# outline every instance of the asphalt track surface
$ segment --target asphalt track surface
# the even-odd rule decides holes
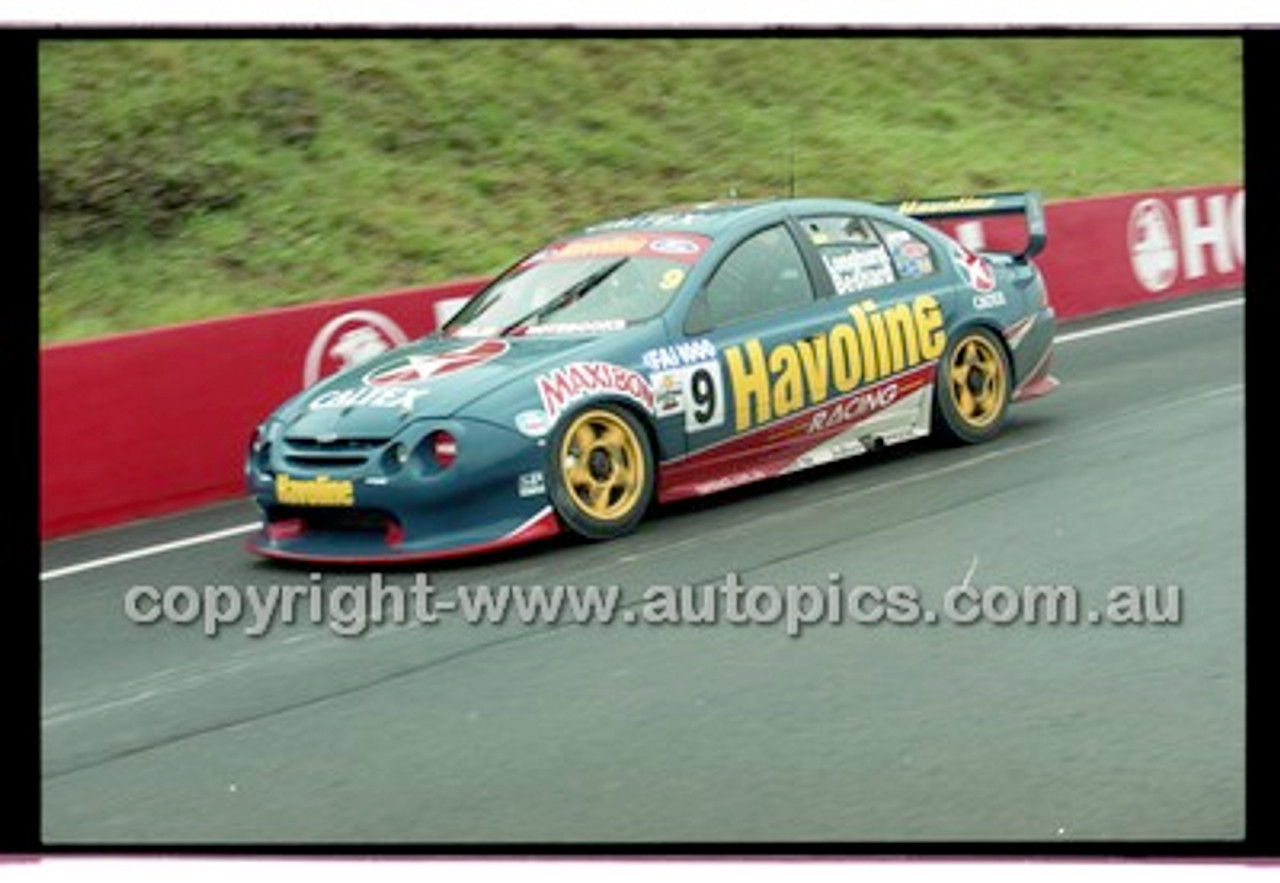
[[[1064,384],[1051,396],[1015,407],[1005,432],[990,444],[960,449],[914,444],[655,513],[634,536],[599,545],[557,540],[505,555],[426,570],[439,599],[461,585],[618,585],[633,612],[653,585],[722,585],[733,572],[744,586],[910,586],[933,612],[953,585],[999,594],[1037,585],[1071,586],[1084,610],[1105,611],[1114,586],[1154,586],[1160,623],[951,621],[813,623],[792,637],[783,622],[691,624],[471,624],[442,613],[436,622],[371,625],[359,638],[336,635],[332,620],[277,625],[258,638],[244,634],[248,618],[207,638],[200,625],[131,623],[122,602],[131,587],[369,584],[368,570],[323,573],[256,560],[242,549],[253,509],[241,501],[44,545],[41,586],[41,813],[46,844],[258,844],[712,845],[964,842],[1228,841],[1245,835],[1244,310],[1239,293],[1187,300],[1063,327],[1054,370]],[[384,572],[387,583],[409,584],[416,571]]]

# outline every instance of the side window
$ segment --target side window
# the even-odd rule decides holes
[[[920,278],[931,275],[937,272],[938,263],[928,243],[910,231],[887,222],[876,221],[875,225],[889,251],[898,274],[901,278],[908,279]]]
[[[754,234],[726,257],[692,305],[686,328],[690,333],[696,333],[755,316],[813,302],[814,295],[799,249],[784,226],[779,225]]]
[[[802,222],[803,227],[816,247],[838,295],[854,294],[892,284],[896,281],[894,267],[889,251],[867,218],[843,215],[805,218]]]

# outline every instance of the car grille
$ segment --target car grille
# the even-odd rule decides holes
[[[288,465],[306,468],[355,468],[365,464],[372,453],[389,442],[390,438],[362,438],[350,437],[328,440],[305,437],[285,437],[282,449],[283,458]]]

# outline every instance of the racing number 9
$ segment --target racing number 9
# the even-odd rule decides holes
[[[714,383],[709,372],[705,369],[699,369],[694,371],[690,379],[690,395],[694,422],[698,424],[705,424],[714,413],[718,399]]]
[[[695,432],[720,426],[724,422],[723,387],[719,361],[709,361],[691,366],[685,384],[686,395],[685,410],[685,427],[687,432]]]

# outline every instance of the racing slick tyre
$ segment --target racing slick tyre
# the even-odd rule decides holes
[[[624,408],[606,404],[584,408],[562,422],[552,439],[549,495],[558,516],[574,532],[589,539],[607,539],[627,533],[638,525],[652,500],[656,474],[653,451],[647,433],[637,418]]]
[[[967,329],[949,343],[939,363],[934,406],[934,425],[942,441],[963,444],[979,443],[994,437],[1001,429],[1006,417],[1011,394],[1011,373],[1008,355],[996,334],[987,328],[979,326]]]

